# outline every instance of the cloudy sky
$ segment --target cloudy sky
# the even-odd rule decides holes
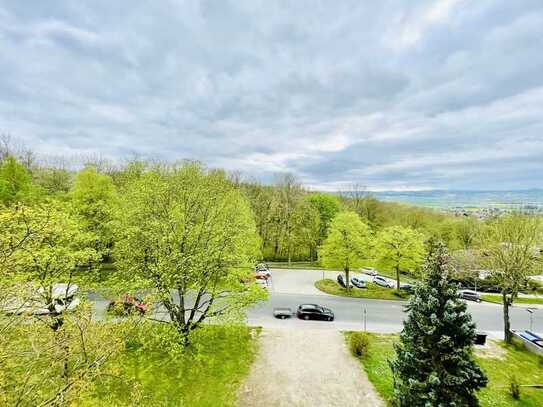
[[[115,160],[136,155],[171,160],[188,158],[202,160],[211,166],[240,171],[266,182],[283,172],[291,172],[313,188],[339,190],[354,182],[376,190],[417,189],[518,189],[543,187],[543,4],[542,0],[340,1],[127,1],[30,1],[0,0],[0,133],[11,135],[42,155],[100,154]]]

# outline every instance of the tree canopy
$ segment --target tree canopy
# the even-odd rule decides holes
[[[258,255],[259,242],[254,221],[247,201],[221,171],[208,171],[196,163],[186,163],[179,166],[156,166],[128,184],[122,196],[119,226],[120,235],[115,250],[118,267],[127,276],[145,286],[154,288],[161,302],[165,307],[172,322],[182,337],[183,343],[188,344],[191,331],[199,327],[206,318],[213,317],[230,316],[263,297],[263,290],[255,284],[250,283],[251,270]]]
[[[371,231],[367,224],[364,223],[356,213],[347,211],[338,213],[331,223],[328,236],[323,245],[320,252],[320,258],[323,265],[329,268],[339,268],[345,271],[347,282],[349,282],[349,271],[355,268],[361,267],[363,261],[369,257]],[[346,287],[349,288],[349,283]]]
[[[424,239],[422,235],[409,227],[395,226],[391,226],[380,231],[377,236],[375,250],[377,261],[381,264],[392,269],[396,272],[397,289],[400,289],[400,272],[404,272],[413,274],[419,270],[422,261],[425,253],[424,246]]]

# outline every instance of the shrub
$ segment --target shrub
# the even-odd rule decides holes
[[[514,375],[510,377],[510,390],[512,398],[516,400],[520,399],[520,386],[516,377]]]
[[[349,341],[350,349],[353,354],[358,357],[364,356],[368,351],[369,344],[369,340],[368,335],[364,332],[353,332],[350,336]]]

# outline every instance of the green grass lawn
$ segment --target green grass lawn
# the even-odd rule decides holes
[[[543,365],[538,356],[526,350],[519,344],[507,347],[500,343],[493,343],[493,351],[483,354],[476,353],[476,359],[489,378],[488,386],[479,392],[478,396],[482,406],[492,407],[513,406],[519,406],[534,407],[543,405],[543,389],[531,388],[521,388],[521,395],[520,400],[513,400],[508,390],[511,375],[515,376],[520,384],[543,384]],[[377,390],[385,400],[390,401],[393,392],[392,375],[387,361],[394,358],[393,343],[398,340],[398,335],[388,335],[368,334],[370,338],[369,353],[361,358],[362,367]]]
[[[529,297],[518,297],[514,300],[514,304],[543,304],[543,297],[541,298]],[[480,296],[483,301],[484,301],[501,304],[502,302],[502,295],[485,294]]]
[[[248,373],[256,352],[256,341],[252,338],[257,331],[242,326],[236,327],[207,326],[197,331],[191,350],[187,352],[173,353],[167,351],[168,345],[162,342],[149,331],[142,333],[139,338],[130,341],[127,351],[115,363],[113,370],[117,374],[106,377],[96,384],[96,390],[87,405],[114,406],[236,406],[238,390],[242,381]]]
[[[381,287],[372,283],[367,283],[368,288],[364,289],[352,288],[349,293],[334,280],[328,279],[322,279],[314,283],[316,288],[324,292],[329,294],[347,297],[356,298],[382,299],[393,300],[404,300],[408,299],[410,295],[402,291],[400,292],[394,289]]]

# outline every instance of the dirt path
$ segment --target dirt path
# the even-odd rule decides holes
[[[385,406],[375,391],[357,362],[349,353],[342,334],[336,331],[320,330],[299,330],[275,329],[273,330],[264,330],[261,335],[260,351],[247,380],[242,386],[239,405],[243,407],[270,406],[309,406],[313,407],[338,406]]]

